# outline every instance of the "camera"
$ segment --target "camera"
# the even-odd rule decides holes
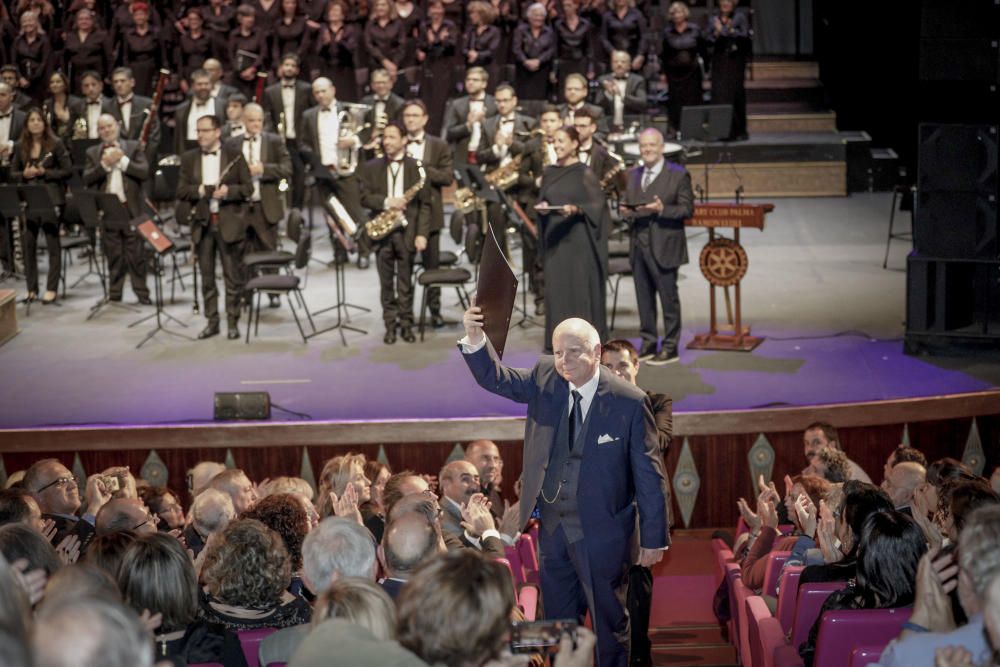
[[[510,650],[512,654],[554,654],[558,652],[560,642],[563,636],[569,636],[575,648],[577,635],[577,621],[569,619],[560,619],[556,620],[530,621],[514,621],[511,625],[511,631]]]

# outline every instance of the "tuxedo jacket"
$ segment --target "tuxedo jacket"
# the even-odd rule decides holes
[[[466,124],[470,106],[468,96],[449,99],[446,105],[442,127],[442,136],[453,148],[456,163],[465,164],[467,160],[468,147],[471,130]],[[485,117],[483,122],[497,113],[496,105],[492,95],[487,94],[484,101],[485,105]]]
[[[644,168],[641,164],[628,170],[625,201],[631,203],[646,203],[658,196],[664,205],[661,215],[649,215],[636,218],[632,226],[632,253],[637,252],[636,236],[648,223],[653,257],[660,269],[672,269],[689,262],[688,256],[684,220],[693,216],[694,200],[690,175],[684,167],[665,161],[662,170],[643,193],[641,186]]]
[[[143,204],[144,198],[142,187],[144,182],[150,177],[150,166],[145,154],[140,148],[140,144],[136,141],[121,139],[118,144],[129,161],[128,167],[123,172],[123,187],[126,198],[126,206],[131,216],[138,217],[144,210]],[[105,169],[101,162],[104,147],[101,143],[87,149],[83,177],[84,187],[106,191],[110,172]]]
[[[221,148],[220,174],[225,171],[230,162],[237,160],[236,164],[226,173],[221,182],[228,186],[227,196],[220,201],[218,226],[223,240],[227,243],[235,243],[245,238],[247,225],[244,205],[251,195],[253,190],[251,175],[241,151],[223,144]],[[202,183],[201,164],[201,149],[197,148],[182,153],[177,194],[178,200],[176,215],[178,221],[184,223],[190,218],[192,222],[192,240],[198,244],[210,219],[210,192],[198,193]]]
[[[430,232],[439,231],[444,227],[444,220],[442,188],[449,186],[454,182],[452,151],[448,144],[438,137],[424,133],[425,144],[422,164],[425,170],[430,188]]]
[[[306,110],[303,115],[301,126],[296,128],[299,148],[303,153],[314,153],[318,155],[321,154],[319,130],[319,115],[321,111],[321,107],[317,105]],[[344,108],[338,101],[331,110],[331,113],[339,114]],[[359,164],[359,169],[364,165]]]
[[[371,212],[372,217],[385,210],[385,202],[388,190],[388,162],[385,157],[373,159],[366,163],[361,171],[361,204]],[[429,174],[423,188],[412,198],[407,206],[405,214],[408,223],[404,230],[405,245],[409,251],[415,252],[415,240],[417,236],[427,237],[431,231],[430,212],[430,189]],[[420,177],[418,162],[407,156],[403,161],[403,190],[408,189],[419,181]]]
[[[10,130],[8,140],[16,144],[20,140],[27,114],[23,111],[15,107],[11,109],[11,117]],[[11,159],[13,159],[13,155],[10,155]]]
[[[86,98],[77,98],[79,101],[73,111],[76,117],[82,117],[87,125],[88,133],[90,129],[88,121],[87,123],[88,116],[87,111],[88,103]],[[111,99],[101,95],[98,99],[98,103],[100,107],[101,113],[105,113],[108,106],[111,102]]]
[[[270,224],[275,225],[285,216],[285,195],[278,189],[281,180],[290,181],[292,174],[291,158],[284,140],[279,135],[264,131],[260,136],[261,141],[260,160],[265,170],[260,178],[261,202],[265,219]],[[229,138],[226,144],[232,151],[242,151],[246,139],[245,135]]]
[[[363,143],[368,143],[371,139],[376,128],[375,107],[376,99],[375,95],[365,95],[361,100],[362,104],[370,105],[372,108],[365,113],[364,118],[367,127],[362,130],[360,134]],[[400,120],[403,107],[405,103],[404,99],[395,93],[390,93],[385,103],[385,113],[388,121]]]
[[[648,396],[640,389],[622,380],[602,365],[599,369],[599,382],[581,435],[583,447],[576,502],[586,543],[599,549],[604,542],[630,541],[635,529],[637,509],[641,547],[658,550],[669,545],[665,481],[661,452]],[[542,356],[532,369],[514,369],[501,363],[488,341],[483,348],[463,356],[478,384],[490,392],[527,405],[519,528],[524,529],[539,498],[555,439],[561,424],[567,420],[570,391],[568,382],[556,373],[553,356]]]
[[[501,118],[498,114],[483,120],[483,138],[476,155],[477,163],[481,165],[498,166],[501,160],[493,150],[493,145],[500,126]],[[509,149],[511,156],[525,154],[534,143],[529,136],[518,136],[517,133],[527,133],[537,126],[537,121],[531,117],[515,112],[514,127],[515,136]]]
[[[315,106],[315,102],[310,84],[301,80],[295,80],[295,91],[294,124],[297,138],[301,138],[301,131],[303,115],[307,109]],[[264,92],[263,106],[270,119],[273,128],[278,128],[284,108],[281,92],[282,83],[280,82],[267,87]]]
[[[177,155],[181,155],[187,150],[186,146],[188,121],[193,102],[190,97],[177,107],[175,114],[174,145],[173,152]],[[215,99],[214,104],[215,114],[219,119],[221,124],[226,121],[225,103],[221,95]]]
[[[629,73],[625,88],[623,113],[627,115],[645,113],[647,106],[647,87],[645,79],[640,75],[633,73]],[[614,81],[614,74],[610,73],[602,75],[598,79],[599,84],[597,102],[609,118],[613,118],[614,110],[613,98],[606,93],[603,86],[605,81]]]
[[[129,121],[129,127],[126,133],[121,112],[115,96],[104,101],[103,112],[111,115],[118,121],[121,128],[121,138],[136,141],[141,138],[142,128],[152,104],[152,98],[137,95],[133,95]],[[147,157],[155,154],[155,149],[158,145],[160,140],[160,124],[157,118],[153,123],[150,134],[148,144],[152,151],[147,150]]]
[[[609,154],[608,150],[596,142],[592,142],[591,147],[589,167],[598,178],[600,180],[607,174],[610,169],[619,162]]]

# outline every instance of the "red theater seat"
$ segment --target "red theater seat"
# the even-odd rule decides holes
[[[274,628],[262,628],[264,629],[237,631],[237,633],[245,656],[248,667],[259,667],[259,646],[262,641],[277,630]]]
[[[791,555],[791,551],[773,551],[768,554],[765,575],[762,590],[762,595],[777,597],[778,578],[785,563]]]
[[[823,615],[817,640],[814,667],[843,667],[850,664],[854,649],[858,647],[884,646],[899,634],[903,623],[909,618],[912,612],[911,608],[893,609],[828,611]]]
[[[790,632],[793,624],[800,577],[804,566],[791,566],[786,568],[780,579],[777,599],[776,616],[784,633]]]

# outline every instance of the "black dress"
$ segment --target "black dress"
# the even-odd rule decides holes
[[[82,75],[86,70],[94,70],[102,76],[109,71],[107,56],[107,33],[102,30],[94,30],[83,37],[82,41],[77,30],[71,30],[66,32],[63,51],[63,62],[64,70],[71,79],[71,90],[78,91]]]
[[[179,69],[182,79],[189,80],[192,72],[202,67],[205,61],[210,58],[221,58],[224,50],[221,46],[215,33],[204,30],[198,37],[193,37],[190,32],[180,35],[175,53],[175,64]]]
[[[125,30],[122,36],[121,47],[121,59],[123,64],[132,70],[135,80],[135,94],[150,97],[155,87],[155,83],[159,69],[163,66],[163,47],[159,32],[150,25],[144,34],[139,34],[134,26]]]
[[[700,31],[695,24],[688,22],[684,32],[678,32],[672,22],[665,28],[662,56],[662,66],[667,77],[669,89],[668,106],[668,114],[670,125],[674,130],[678,130],[680,126],[681,109],[685,106],[702,104],[702,75],[698,57],[701,46]]]
[[[335,34],[327,24],[322,26],[313,46],[313,70],[320,76],[325,76],[333,82],[338,100],[349,102],[357,102],[360,98],[357,87],[355,54],[358,48],[360,31],[356,24],[344,24]]]
[[[234,29],[235,25],[235,10],[226,4],[220,7],[218,13],[210,5],[205,5],[201,9],[205,30],[214,34],[221,44],[226,44],[229,36]]]
[[[397,12],[397,17],[403,24],[406,41],[406,46],[405,53],[402,60],[399,64],[400,69],[417,65],[416,56],[416,51],[418,47],[419,30],[425,18],[424,12],[416,2],[413,2],[413,7],[409,14],[404,17]]]
[[[182,637],[170,640],[159,640],[155,642],[157,660],[181,659],[186,664],[220,663],[228,667],[246,667],[246,660],[238,636],[220,624],[197,620],[188,625]]]
[[[260,0],[251,0],[248,4],[255,10],[256,18],[254,27],[266,36],[272,36],[274,27],[281,18],[281,0],[274,0],[270,7],[265,8]]]
[[[558,18],[554,25],[557,42],[556,66],[558,77],[558,91],[563,91],[565,79],[569,74],[576,73],[586,76],[593,68],[593,45],[594,33],[593,26],[589,20],[581,16],[575,28],[571,29],[563,17]]]
[[[282,56],[292,53],[309,53],[311,48],[310,43],[312,34],[306,23],[306,16],[301,14],[294,17],[291,22],[287,22],[282,16],[273,25],[272,39],[273,43],[271,62],[273,68],[279,69]]]
[[[629,8],[622,19],[612,10],[606,11],[602,17],[601,36],[605,59],[609,59],[612,50],[620,50],[628,52],[631,58],[641,55],[645,56],[648,50],[646,37],[647,23],[643,15],[635,8]]]
[[[68,95],[65,103],[68,113],[68,117],[65,121],[56,114],[54,97],[47,97],[43,103],[42,107],[53,133],[68,146],[72,136],[74,124],[79,116],[79,111],[85,108],[83,100],[73,95]]]
[[[432,28],[430,21],[425,21],[420,27],[418,49],[426,54],[421,69],[421,97],[427,106],[429,118],[426,130],[431,134],[439,135],[447,101],[455,93],[455,69],[457,62],[456,54],[459,35],[457,26],[446,17],[438,28]]]
[[[467,68],[475,66],[484,67],[489,74],[489,81],[488,90],[494,90],[498,80],[499,67],[496,62],[497,52],[501,45],[501,32],[495,25],[488,25],[481,33],[473,25],[466,29],[462,43],[462,64]],[[471,62],[467,59],[471,51],[476,51],[476,58]]]
[[[543,26],[536,38],[529,24],[523,23],[514,32],[512,51],[516,69],[516,90],[519,98],[527,100],[546,100],[548,96],[550,75],[557,50],[557,41],[555,33],[549,26]],[[540,62],[538,70],[530,71],[524,65],[524,61],[537,58]]]
[[[13,56],[13,63],[17,66],[22,77],[28,81],[28,87],[23,91],[39,105],[45,94],[48,81],[50,58],[52,52],[50,42],[44,34],[38,34],[33,41],[29,42],[23,35],[19,35],[14,41],[11,51]]]
[[[406,43],[405,24],[398,19],[392,19],[383,26],[374,20],[370,20],[365,24],[363,36],[364,47],[369,57],[369,68],[374,69],[384,68],[383,61],[388,60],[397,64],[402,63],[406,50]]]
[[[704,35],[706,40],[713,45],[711,78],[712,84],[712,104],[733,104],[733,115],[730,139],[744,138],[747,133],[745,73],[750,44],[748,19],[744,12],[736,11],[729,22],[725,23],[719,33],[715,28],[715,21],[720,18],[717,12],[710,18]]]
[[[570,317],[580,317],[591,323],[597,330],[602,340],[607,340],[606,312],[607,230],[610,225],[610,213],[598,179],[586,165],[578,162],[568,166],[550,166],[544,170],[538,201],[546,201],[550,206],[575,205],[582,211],[572,216],[565,216],[555,212],[539,215],[539,229],[544,277],[545,313],[545,350],[551,351],[552,332],[557,324]]]

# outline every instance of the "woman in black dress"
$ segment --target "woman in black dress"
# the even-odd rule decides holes
[[[393,15],[393,4],[388,0],[374,0],[369,18],[364,28],[363,39],[364,47],[368,54],[370,69],[386,69],[394,80],[406,51],[405,23]]]
[[[180,35],[175,53],[174,62],[179,69],[180,79],[180,86],[185,95],[188,91],[190,74],[201,67],[208,58],[221,58],[223,50],[215,34],[210,32],[205,29],[204,17],[200,7],[192,7],[187,10],[185,21],[187,28],[185,32]]]
[[[556,325],[570,317],[582,317],[595,327],[603,340],[607,339],[605,286],[607,274],[607,230],[610,225],[610,213],[598,177],[578,159],[580,140],[575,128],[568,126],[556,130],[553,143],[558,163],[544,169],[536,208],[539,213],[539,229],[544,276],[545,314],[545,350],[551,352],[552,333]]]
[[[252,6],[242,5],[237,10],[237,18],[238,28],[230,35],[227,48],[229,60],[232,69],[230,83],[249,100],[254,96],[257,72],[265,66],[265,56],[267,52],[267,37],[260,28],[256,26],[256,13]]]
[[[280,68],[281,58],[288,53],[308,53],[311,48],[310,44],[312,33],[307,24],[307,17],[300,9],[298,0],[280,0],[281,15],[273,25],[273,45],[271,62],[276,70]]]
[[[325,24],[321,27],[314,46],[313,71],[313,79],[319,76],[324,76],[330,79],[335,86],[337,98],[342,101],[355,102],[359,100],[355,70],[356,65],[355,56],[359,44],[360,30],[357,25],[345,22],[347,10],[344,0],[332,0],[328,6]]]
[[[525,100],[547,100],[551,73],[557,47],[555,32],[545,24],[547,13],[543,3],[534,3],[526,11],[527,22],[518,26],[514,33],[513,46],[513,55],[516,66],[516,89],[519,98]]]
[[[64,188],[72,170],[72,163],[66,147],[51,130],[41,109],[33,107],[28,112],[20,138],[13,152],[10,175],[13,182],[25,185],[45,185],[52,201],[58,208],[65,205]],[[23,236],[25,274],[29,301],[36,300],[39,289],[37,253],[37,242],[40,232],[45,234],[48,253],[47,289],[41,301],[47,304],[56,301],[61,272],[61,252],[58,215],[44,214],[35,214],[29,209],[27,213]]]
[[[633,0],[614,0],[613,7],[602,15],[601,39],[607,60],[615,49],[627,52],[632,59],[632,71],[639,71],[643,66],[648,49],[646,34],[647,24],[645,17],[635,8]]]
[[[462,54],[466,68],[476,66],[484,67],[489,74],[489,91],[496,87],[498,68],[496,64],[496,55],[501,43],[501,31],[493,24],[496,18],[496,12],[491,4],[482,0],[474,0],[468,4],[468,26],[465,31],[462,43]]]
[[[68,77],[60,71],[56,71],[49,78],[49,93],[43,104],[43,110],[48,124],[56,136],[67,146],[72,138],[74,125],[77,119],[83,112],[83,100],[70,94]]]
[[[159,69],[163,67],[164,59],[163,46],[159,32],[149,21],[150,15],[149,6],[144,3],[136,2],[131,5],[130,9],[134,25],[123,30],[120,46],[121,61],[124,66],[131,68],[135,78],[135,94],[148,97],[152,95]]]
[[[514,32],[521,23],[521,13],[519,9],[520,3],[516,0],[489,0],[496,18],[493,23],[500,31],[501,36],[495,59],[496,63],[502,66],[512,62],[512,48]],[[532,3],[526,2],[525,7]]]
[[[417,3],[412,0],[393,0],[393,10],[396,16],[404,24],[404,33],[406,37],[406,49],[400,68],[413,67],[416,63],[416,51],[418,47],[419,29],[424,20],[424,12]]]
[[[12,48],[13,62],[18,68],[20,75],[19,86],[24,94],[39,103],[44,96],[48,75],[51,52],[51,45],[46,35],[40,31],[37,13],[29,11],[20,16],[20,32],[14,41]]]
[[[455,86],[454,72],[459,34],[458,29],[454,22],[445,17],[445,7],[442,0],[429,0],[427,8],[427,18],[420,27],[416,57],[422,71],[421,96],[427,107],[429,119],[426,131],[435,135],[440,133],[442,120],[448,98],[453,94]]]
[[[255,27],[267,37],[272,36],[274,27],[282,15],[281,0],[249,0],[248,4],[254,9],[256,16]]]
[[[577,73],[592,79],[594,74],[593,61],[593,50],[594,30],[591,22],[579,14],[579,0],[562,0],[563,15],[555,21],[554,28],[557,40],[556,68],[558,73],[558,90],[563,91],[566,75]]]
[[[700,59],[701,40],[698,26],[688,21],[689,15],[688,7],[682,2],[672,2],[668,10],[669,23],[665,30],[662,57],[662,64],[669,88],[668,107],[668,118],[672,131],[677,132],[680,127],[681,110],[685,106],[702,104],[702,73]]]
[[[92,70],[103,73],[108,72],[107,49],[107,32],[96,28],[93,11],[82,7],[76,13],[73,26],[66,32],[63,53],[63,70],[68,73],[72,83],[72,90],[79,90],[80,79],[85,71]]]
[[[235,26],[235,10],[223,0],[209,0],[208,4],[201,7],[205,30],[218,39],[220,44],[227,44],[229,36]]]
[[[736,0],[720,0],[718,10],[711,16],[704,38],[713,45],[711,77],[713,104],[728,104],[733,106],[733,116],[730,140],[745,140],[747,135],[745,76],[747,59],[750,44],[748,19],[744,12],[736,12]]]

